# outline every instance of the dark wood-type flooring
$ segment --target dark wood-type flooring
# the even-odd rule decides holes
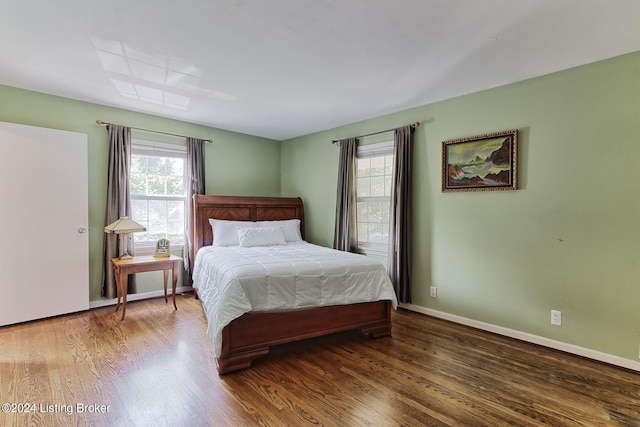
[[[252,369],[220,377],[216,371],[213,353],[206,335],[206,323],[200,303],[190,295],[178,296],[178,312],[162,298],[128,303],[126,319],[121,322],[111,307],[0,328],[0,402],[9,413],[0,412],[0,426],[316,426],[416,426],[431,425],[492,426],[510,425],[523,426],[640,426],[640,374],[612,366],[402,310],[393,313],[393,338],[370,339],[351,332],[275,347],[268,356],[255,362]]]

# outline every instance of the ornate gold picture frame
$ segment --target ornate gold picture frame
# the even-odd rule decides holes
[[[492,191],[501,190],[517,190],[517,130],[510,130],[471,137],[442,141],[442,192]]]

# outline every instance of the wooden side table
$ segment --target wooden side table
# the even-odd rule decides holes
[[[175,299],[177,280],[178,275],[177,270],[182,259],[177,256],[171,255],[168,257],[136,256],[128,259],[112,258],[111,260],[113,265],[116,281],[117,293],[117,300],[116,313],[120,305],[121,297],[123,302],[123,310],[121,320],[125,318],[127,298],[128,275],[141,272],[164,270],[164,290],[165,302],[168,302],[167,295],[167,290],[169,270],[172,270],[172,287],[173,293],[172,297],[174,306],[177,311],[176,299]]]

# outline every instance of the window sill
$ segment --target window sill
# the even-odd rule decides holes
[[[136,246],[134,251],[135,255],[153,255],[155,252],[155,245],[148,246],[147,245],[143,246]],[[172,244],[170,248],[170,252],[174,254],[177,252],[183,252],[184,246],[183,244]]]
[[[358,253],[366,255],[373,255],[377,256],[386,257],[388,256],[388,249],[382,249],[367,247],[363,247],[362,246],[358,247]]]

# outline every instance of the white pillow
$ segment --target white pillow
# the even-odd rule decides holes
[[[238,221],[222,220],[210,218],[209,222],[212,228],[213,234],[213,246],[238,246],[239,244],[237,229],[238,226],[244,226],[255,225],[255,222],[247,221]]]
[[[302,241],[300,229],[300,219],[291,219],[290,220],[270,221],[260,221],[256,222],[257,225],[263,227],[282,227],[285,238],[287,242],[293,242]]]
[[[245,247],[259,246],[276,245],[282,245],[286,244],[285,236],[281,227],[268,227],[263,226],[259,227],[237,227],[237,233],[240,246]]]

